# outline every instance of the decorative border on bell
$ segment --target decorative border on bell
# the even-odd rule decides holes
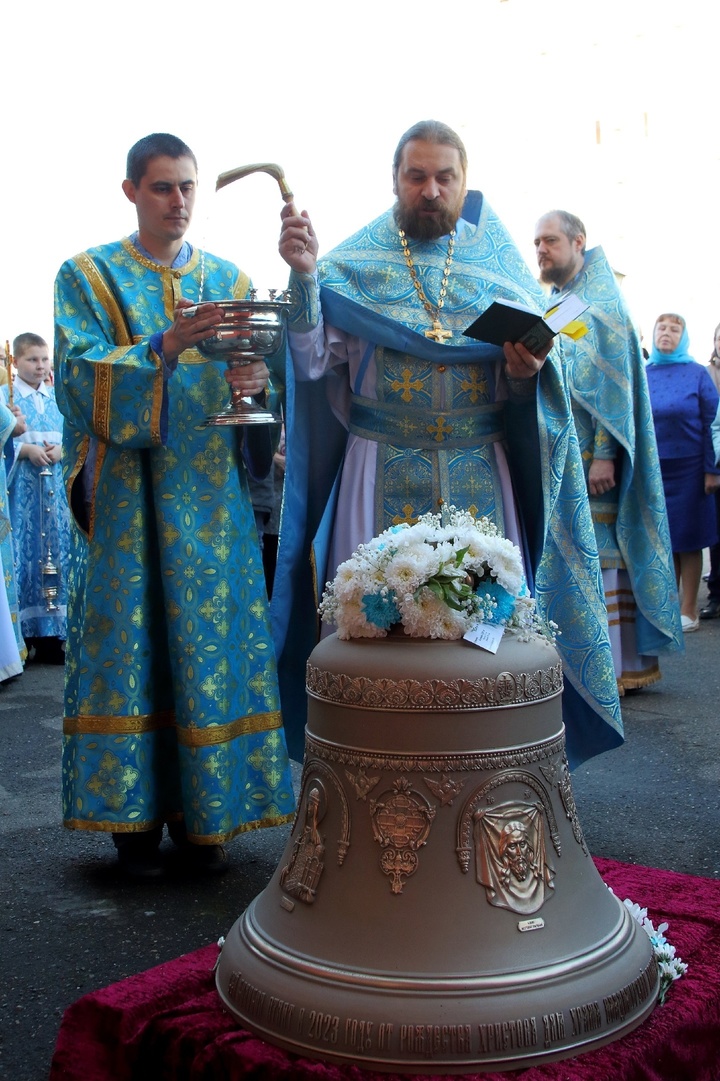
[[[475,753],[419,754],[407,755],[344,747],[315,738],[306,731],[305,738],[305,750],[306,758],[313,756],[325,761],[356,767],[369,767],[399,772],[413,772],[444,773],[462,771],[493,771],[515,768],[565,754],[564,730],[560,736],[549,741],[511,750]]]
[[[419,681],[411,679],[395,680],[385,678],[375,679],[364,676],[353,677],[342,673],[327,672],[316,667],[308,661],[306,669],[306,687],[308,694],[317,699],[340,704],[347,708],[376,709],[384,711],[453,711],[510,708],[555,697],[563,691],[562,663],[531,673],[513,673],[506,671],[476,680],[457,679],[447,682],[437,679]]]

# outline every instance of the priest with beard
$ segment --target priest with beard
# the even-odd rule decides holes
[[[564,357],[576,429],[581,450],[602,573],[616,676],[620,695],[649,686],[661,678],[658,655],[683,649],[683,636],[669,528],[648,385],[640,339],[611,266],[600,245],[586,250],[586,227],[578,217],[562,209],[543,214],[535,228],[535,245],[541,281],[550,287],[553,299],[573,293],[589,305],[582,318],[588,332],[566,345]]]
[[[305,717],[304,666],[320,632],[316,612],[323,585],[356,548],[390,526],[451,505],[489,518],[523,553],[526,578],[543,617],[558,624],[565,677],[563,708],[570,765],[575,765],[623,742],[599,567],[571,409],[557,349],[532,356],[520,343],[496,347],[464,336],[464,331],[494,300],[505,299],[542,311],[543,296],[510,236],[480,191],[466,190],[467,155],[460,137],[443,123],[424,120],[401,137],[393,162],[394,207],[354,234],[317,263],[318,242],[309,216],[288,205],[283,210],[279,252],[291,267],[289,333],[293,369],[287,383],[288,464],[277,575],[272,612],[290,754],[301,757]]]

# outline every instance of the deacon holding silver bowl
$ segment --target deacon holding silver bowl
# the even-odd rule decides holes
[[[247,479],[270,471],[278,427],[209,427],[205,417],[228,407],[228,382],[239,395],[276,400],[284,373],[281,354],[231,368],[205,358],[198,350],[224,320],[223,304],[249,295],[250,278],[232,264],[186,242],[197,188],[197,163],[189,147],[173,135],[153,133],[131,148],[123,190],[137,212],[137,229],[130,237],[78,254],[63,265],[56,279],[56,393],[64,418],[64,476],[73,517],[74,573],[69,597],[63,757],[64,821],[67,828],[105,832],[113,837],[122,869],[131,876],[161,876],[167,863],[159,849],[165,823],[176,847],[167,856],[191,873],[216,873],[228,867],[224,843],[242,832],[290,821],[295,807],[281,715],[264,577]]]

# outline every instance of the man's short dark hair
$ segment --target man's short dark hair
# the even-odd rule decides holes
[[[168,133],[154,133],[144,137],[134,144],[128,153],[127,162],[126,176],[137,188],[146,172],[149,162],[157,157],[166,156],[175,159],[186,157],[191,158],[197,171],[197,161],[193,152],[182,140]]]
[[[415,124],[403,134],[396,148],[393,161],[393,176],[397,175],[404,148],[410,142],[415,140],[454,147],[459,153],[463,174],[467,174],[467,153],[464,145],[458,134],[446,124],[433,120],[425,120]]]
[[[13,341],[12,351],[14,357],[21,355],[32,347],[43,347],[48,348],[47,342],[38,334],[31,332],[25,332],[16,336]]]

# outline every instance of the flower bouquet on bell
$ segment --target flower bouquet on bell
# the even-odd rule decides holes
[[[414,525],[402,524],[390,528],[366,544],[361,544],[350,558],[339,566],[334,581],[326,585],[319,611],[324,620],[337,626],[339,639],[386,636],[390,628],[400,623],[408,636],[457,640],[484,621],[515,629],[522,634],[555,637],[556,626],[543,624],[528,593],[519,548],[505,538],[487,518],[475,518],[471,513],[450,507],[442,515],[424,514]]]

